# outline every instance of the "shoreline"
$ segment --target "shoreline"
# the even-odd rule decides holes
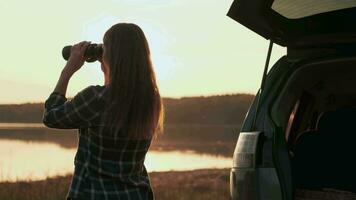
[[[198,169],[200,170],[182,171],[154,172],[149,173],[151,184],[157,200],[162,199],[168,199],[172,200],[179,199],[205,199],[209,200],[222,199],[229,199],[229,169]],[[61,176],[48,178],[46,180],[32,181],[6,182],[0,182],[0,199],[15,200],[15,199],[30,200],[50,199],[57,200],[64,199],[70,183],[72,175],[65,176]]]

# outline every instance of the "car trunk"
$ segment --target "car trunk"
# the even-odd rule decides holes
[[[311,82],[318,75],[329,73],[330,82],[340,86],[350,84],[345,88],[353,90],[351,86],[356,84],[356,79],[352,77],[356,72],[356,60],[352,52],[356,52],[355,45],[349,45],[356,43],[356,26],[353,25],[356,18],[356,1],[340,0],[317,0],[313,1],[307,0],[234,0],[227,15],[234,20],[258,34],[276,44],[287,47],[288,57],[292,62],[300,60],[306,61],[330,55],[345,56],[341,59],[335,58],[325,59],[326,63],[319,65],[314,69],[321,67],[317,72],[303,74],[308,75]],[[308,165],[298,167],[292,157],[293,185],[300,184],[293,189],[296,199],[329,199],[324,196],[329,194],[330,199],[346,199],[350,197],[355,199],[354,190],[343,186],[339,187],[333,184],[318,186],[303,185],[305,181],[312,180],[313,173],[311,170],[308,175],[302,173],[303,169],[308,169]],[[307,162],[316,161],[315,157],[321,157],[326,167],[330,163],[326,170],[343,172],[342,167],[347,167],[348,159],[356,149],[347,150],[347,155],[341,151],[331,151],[332,147],[343,147],[342,142],[332,143],[332,135],[323,146],[314,152],[314,157],[307,158],[309,152],[313,152],[321,141],[317,139],[309,145],[310,149],[301,151],[306,155],[298,154],[299,162],[303,165]],[[288,158],[281,151],[287,151],[282,144],[274,143],[274,162],[277,171],[282,193],[282,199],[291,199],[292,197]],[[295,89],[306,83],[306,76],[300,76],[301,84],[294,87],[289,88],[287,83],[284,91],[295,92],[294,94],[282,94],[276,104],[277,109],[276,115],[282,115],[284,111],[290,112],[293,108],[294,103],[305,94],[316,97],[312,90],[308,91],[296,91]],[[326,101],[333,101],[333,98],[347,99],[352,94],[341,94],[342,90],[335,90],[337,95],[318,93],[319,97],[315,101],[325,99],[323,109],[337,109],[338,105],[328,107]],[[284,130],[289,116],[275,116],[276,125]],[[342,75],[352,80],[348,82],[347,79],[333,79],[333,74],[342,73]],[[322,79],[314,84],[314,89],[322,88]],[[311,117],[321,113],[322,109],[311,111]],[[306,178],[298,183],[294,181],[297,176]],[[343,141],[352,141],[348,134]],[[342,164],[335,158],[343,156]],[[344,168],[344,172],[348,171],[355,175],[351,169]],[[325,180],[316,178],[316,184]],[[299,123],[300,127],[309,127],[303,123]],[[333,70],[326,70],[329,63]],[[264,69],[267,73],[268,61]],[[328,157],[324,152],[334,155]],[[337,172],[331,175],[337,178]],[[348,64],[348,69],[341,63]],[[263,81],[268,74],[264,73]],[[327,175],[324,169],[323,174],[319,176]],[[295,139],[291,133],[291,141]],[[355,183],[347,183],[348,187]],[[333,190],[325,190],[325,188],[333,188]],[[331,61],[340,62],[330,64]],[[294,98],[294,102],[287,102]],[[290,107],[283,108],[283,104]],[[342,130],[341,132],[347,132],[350,130]],[[271,116],[275,115],[272,110]],[[295,169],[300,170],[297,174]],[[292,65],[299,68],[299,65]],[[263,83],[260,91],[263,90]],[[335,88],[329,84],[330,88]],[[348,61],[352,57],[352,61]]]
[[[354,87],[356,84],[356,56],[327,56],[308,62],[302,62],[292,74],[282,90],[280,95],[273,107],[272,111],[272,115],[277,124],[284,128],[290,154],[293,184],[296,199],[349,199],[356,198],[356,164],[353,160],[356,149],[356,91]]]
[[[349,193],[351,192],[337,190],[331,189],[326,189],[322,191],[317,191],[302,189],[304,190],[299,189],[297,191],[296,189],[295,200],[355,200],[356,196],[354,193]]]
[[[353,160],[356,149],[354,144],[356,133],[354,127],[356,116],[356,109],[351,107],[345,107],[335,110],[327,111],[320,116],[316,127],[304,131],[300,134],[293,147],[290,151],[291,155],[291,160],[292,178],[294,186],[296,199],[311,199],[315,200],[320,199],[356,199],[356,183],[355,185],[356,175],[355,171],[356,166]]]

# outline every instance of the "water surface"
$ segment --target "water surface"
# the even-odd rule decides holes
[[[75,148],[65,148],[55,143],[27,141],[10,139],[0,139],[0,181],[33,180],[39,180],[58,175],[65,175],[73,172],[74,164]],[[216,156],[205,154],[198,154],[192,151],[149,151],[146,157],[145,164],[149,172],[156,171],[167,171],[174,170],[176,171],[191,170],[206,168],[227,168],[231,167],[232,161],[229,157]]]
[[[37,129],[41,128],[45,128],[45,126],[41,123],[0,123],[0,129],[22,129],[26,128],[29,129],[33,128]]]

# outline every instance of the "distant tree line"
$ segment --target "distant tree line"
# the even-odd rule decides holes
[[[247,94],[235,94],[233,95],[224,95],[204,97],[188,97],[176,99],[172,98],[164,98],[163,101],[165,108],[165,124],[201,124],[224,125],[240,125],[243,120],[252,100],[255,96]],[[44,105],[41,103],[28,103],[26,104],[8,104],[0,105],[0,122],[36,123],[41,123],[42,119]]]
[[[0,105],[0,122],[9,122],[28,123],[32,123],[41,122],[42,120],[43,110],[44,104],[42,103],[28,103],[24,104],[8,104]]]
[[[254,96],[246,94],[236,94],[234,95],[226,95],[203,97],[187,97],[178,99],[168,98],[164,98],[163,101],[165,108],[165,120],[164,133],[159,135],[157,140],[153,144],[153,148],[164,150],[192,150],[203,153],[211,153],[230,156],[234,149],[240,130],[243,121]],[[75,147],[77,144],[76,130],[45,129],[8,131],[0,129],[0,138],[5,138],[14,139],[12,138],[56,142],[65,147]],[[42,123],[43,107],[43,103],[37,103],[35,104],[0,105],[0,122],[37,123]],[[49,133],[57,133],[55,134],[47,134]]]

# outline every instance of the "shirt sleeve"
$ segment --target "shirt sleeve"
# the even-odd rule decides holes
[[[95,90],[95,86],[89,86],[83,90],[73,97],[73,99],[69,100],[63,95],[59,93],[55,92],[51,93],[51,94],[45,102],[45,107],[43,115],[43,122],[46,126],[51,128],[66,129],[72,129],[89,127],[95,125],[99,119],[103,106],[100,102],[99,96],[97,91]]]

